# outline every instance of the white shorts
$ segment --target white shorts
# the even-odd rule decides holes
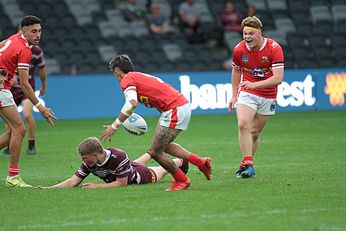
[[[271,99],[262,97],[249,93],[241,91],[239,94],[236,104],[243,104],[248,106],[254,109],[257,113],[257,114],[264,115],[273,115],[275,114],[276,106],[276,99]]]
[[[1,89],[0,92],[0,108],[6,107],[9,106],[16,105],[14,100],[13,97],[13,96],[10,90],[6,89]]]
[[[160,124],[162,126],[181,130],[187,130],[190,121],[191,115],[191,108],[189,103],[186,104],[178,107],[164,112],[161,114],[160,120],[159,118]]]

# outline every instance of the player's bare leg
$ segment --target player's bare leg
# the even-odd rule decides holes
[[[252,127],[251,132],[253,144],[252,142],[252,156],[254,156],[258,148],[260,141],[260,135],[262,131],[270,117],[271,116],[268,116],[256,114],[255,118],[254,118]]]
[[[158,166],[156,167],[148,167],[151,169],[156,173],[157,178],[157,182],[163,179],[163,177],[165,177],[168,173],[168,171],[163,168],[164,167]],[[177,159],[173,159],[173,160],[175,164],[178,168],[182,166],[183,162],[183,160],[179,158],[175,158]]]
[[[0,115],[8,126],[11,132],[9,143],[10,157],[10,161],[8,175],[6,182],[6,186],[17,187],[32,187],[25,183],[19,176],[19,161],[21,148],[23,139],[25,135],[26,130],[24,124],[19,115],[16,106],[8,106],[0,109]],[[3,142],[4,143],[8,142],[5,139]]]
[[[176,157],[183,158],[183,159],[188,161],[198,167],[201,172],[203,172],[207,179],[210,180],[212,176],[211,175],[211,159],[210,157],[202,158],[197,155],[190,152],[178,144],[173,142],[169,144],[168,144],[165,150],[165,152],[166,152]]]
[[[151,158],[150,154],[147,152],[145,153],[141,156],[132,162],[140,163],[138,164],[146,165],[147,163]]]
[[[36,122],[33,116],[33,106],[29,99],[26,99],[22,101],[23,109],[23,115],[25,119],[27,127],[28,135],[28,154],[32,154],[31,155],[36,153],[35,140]]]
[[[239,170],[236,173],[236,177],[242,177],[242,174],[246,174],[247,172],[245,171],[250,171],[255,170],[253,168],[253,158],[252,154],[253,146],[253,141],[251,131],[251,129],[253,125],[253,121],[256,114],[256,111],[250,107],[246,105],[241,104],[237,104],[238,131],[238,136],[239,144],[241,151],[242,155],[242,159]],[[253,176],[255,176],[255,172],[253,171]]]
[[[186,176],[174,163],[168,156],[163,153],[168,144],[172,142],[176,137],[179,133],[179,130],[169,128],[158,125],[155,130],[153,141],[152,145],[150,149],[150,154],[154,160],[155,160],[165,169],[171,174],[175,180],[172,185],[168,190],[179,190],[186,189],[190,184],[190,180]]]

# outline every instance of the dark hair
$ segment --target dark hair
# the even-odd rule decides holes
[[[119,55],[111,59],[109,63],[109,68],[112,73],[114,70],[114,68],[118,67],[121,71],[125,73],[125,74],[129,72],[134,71],[134,67],[132,62],[128,55],[124,54],[120,55]]]
[[[41,23],[41,19],[38,18],[38,17],[31,15],[26,15],[28,16],[24,16],[21,22],[20,27],[28,26],[36,24],[40,24]]]

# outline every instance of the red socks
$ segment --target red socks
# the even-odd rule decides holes
[[[11,165],[11,163],[8,167],[8,176],[11,177],[18,175],[19,175],[19,165]]]
[[[186,182],[188,179],[184,173],[183,173],[181,169],[177,168],[179,169],[172,175],[175,180],[175,181]]]
[[[190,154],[187,159],[189,162],[198,167],[201,167],[204,163],[203,164],[203,159],[197,155],[195,154]]]
[[[253,165],[253,157],[251,156],[247,156],[243,157],[241,164],[241,165],[245,165],[253,167],[254,163]]]

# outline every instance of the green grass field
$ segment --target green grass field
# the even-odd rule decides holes
[[[255,158],[255,165],[258,176],[254,179],[236,179],[233,174],[237,169],[241,158],[237,138],[236,115],[193,116],[189,130],[178,137],[177,142],[202,156],[210,155],[213,159],[213,181],[207,181],[194,166],[190,166],[189,176],[192,183],[187,191],[163,193],[173,179],[169,175],[158,184],[102,189],[53,189],[45,190],[35,189],[5,188],[4,183],[7,174],[8,156],[0,156],[0,192],[0,231],[5,230],[156,230],[213,230],[272,230],[337,231],[346,230],[346,172],[344,168],[346,164],[346,111],[329,112],[279,113],[269,121],[263,133],[261,146]],[[25,151],[27,146],[25,138],[21,159],[21,174],[25,181],[33,185],[52,185],[71,176],[81,164],[75,147],[83,139],[89,136],[100,136],[103,124],[108,124],[112,119],[102,120],[57,121],[54,128],[43,122],[38,122],[37,143],[38,154],[34,156],[27,156]],[[131,159],[135,159],[147,150],[157,118],[146,118],[150,131],[141,138],[131,135],[121,129],[107,146],[116,146],[126,151]],[[85,182],[100,182],[93,176],[89,176]],[[157,165],[154,161],[149,165]]]

